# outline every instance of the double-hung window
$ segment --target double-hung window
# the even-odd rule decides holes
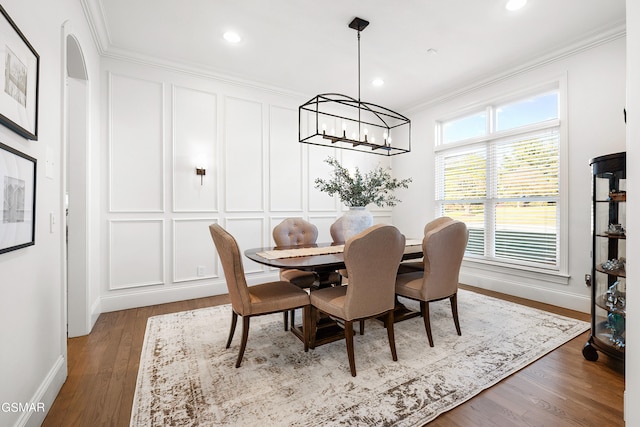
[[[481,259],[505,264],[556,270],[560,270],[560,149],[559,90],[556,86],[539,92],[507,101],[484,106],[458,117],[438,122],[437,128],[435,192],[437,214],[461,220],[467,224],[470,234],[465,259]]]

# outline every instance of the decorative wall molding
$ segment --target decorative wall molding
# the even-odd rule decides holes
[[[117,74],[108,72],[108,116],[107,120],[109,156],[108,174],[109,190],[109,212],[163,212],[165,204],[165,127],[165,96],[164,83],[155,81]],[[158,105],[158,123],[132,123],[143,118],[139,111],[124,112],[126,119],[114,116],[123,112],[114,112],[116,102],[123,102],[117,105],[130,107],[132,103],[142,97],[141,88],[144,84],[149,86],[147,95],[151,96],[151,87],[155,86]],[[131,82],[139,82],[133,90],[124,91],[132,97],[127,101],[116,99],[115,86],[119,83],[125,84]],[[146,202],[140,201],[140,197],[153,197],[151,192],[155,185],[159,200],[148,201],[149,207],[142,207]],[[157,176],[149,176],[153,171],[152,156],[156,156]],[[131,135],[133,127],[139,131],[140,135]],[[145,135],[145,130],[154,134],[158,141],[153,141],[154,135]],[[122,134],[117,134],[121,129],[116,129],[118,125],[122,125]],[[116,123],[117,119],[121,119],[127,123]],[[115,193],[123,200],[115,200]],[[129,126],[129,119],[134,126]],[[121,155],[115,151],[120,149]],[[152,129],[155,124],[158,129]],[[155,144],[156,151],[152,150]],[[137,202],[139,207],[134,206]]]
[[[268,196],[270,211],[275,212],[303,212],[303,190],[305,182],[303,169],[304,161],[302,146],[297,140],[297,135],[295,131],[297,124],[298,111],[292,108],[269,105],[269,149],[268,153],[269,165],[269,176],[268,181],[269,189]]]
[[[117,290],[160,285],[164,285],[165,263],[165,235],[163,219],[110,219],[108,223],[109,251],[108,263],[109,279],[109,290]],[[145,225],[155,225],[155,230],[150,227],[144,230]],[[128,225],[126,230],[117,230]]]
[[[172,161],[173,168],[172,173],[172,198],[173,212],[209,212],[213,213],[218,212],[218,196],[220,185],[217,163],[218,147],[218,94],[214,92],[172,84],[171,116],[172,130],[171,135],[173,156]],[[199,177],[194,173],[197,166],[205,169],[206,175]],[[191,96],[189,100],[182,99]],[[188,105],[191,100],[193,105]]]
[[[266,160],[264,156],[264,134],[265,136],[263,106],[261,102],[227,95],[224,99],[224,160],[225,178],[224,182],[225,208],[226,212],[246,213],[264,211],[265,201],[264,169],[266,165]]]
[[[218,218],[198,218],[174,219],[172,223],[173,227],[172,236],[173,234],[172,247],[173,283],[189,282],[216,279],[220,278],[218,266],[219,266],[219,259],[208,228],[210,224],[218,223]],[[189,223],[196,224],[195,230],[191,228],[191,233],[185,233],[185,236],[180,235],[179,228]],[[188,252],[181,256],[180,251]]]

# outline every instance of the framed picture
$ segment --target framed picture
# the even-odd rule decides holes
[[[35,230],[36,170],[37,160],[1,143],[0,144],[0,254],[33,245],[35,244]]]
[[[6,12],[0,5],[0,74],[0,123],[22,136],[31,140],[37,140],[38,114],[39,55],[24,36]]]

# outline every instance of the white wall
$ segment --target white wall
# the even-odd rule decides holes
[[[66,351],[66,313],[65,290],[62,278],[62,214],[62,129],[61,125],[62,89],[62,25],[66,21],[72,22],[85,51],[86,59],[96,81],[99,63],[92,39],[79,3],[74,0],[49,1],[43,0],[8,0],[1,3],[40,56],[39,107],[38,141],[28,141],[0,125],[0,141],[37,159],[36,233],[34,246],[0,255],[0,330],[0,403],[33,403],[35,411],[19,412],[0,410],[0,426],[40,425],[46,413],[38,411],[37,403],[43,403],[47,412],[65,378],[67,370]],[[50,213],[57,221],[51,230],[49,222]],[[48,159],[50,163],[49,174],[45,166]]]
[[[379,163],[389,164],[388,158],[298,143],[298,106],[307,100],[303,96],[226,82],[187,70],[180,71],[121,58],[105,58],[102,63],[103,141],[99,163],[93,167],[102,171],[102,201],[100,245],[104,250],[102,260],[101,308],[107,311],[225,293],[227,289],[208,229],[209,224],[216,222],[227,228],[237,239],[242,250],[272,245],[271,229],[283,219],[290,216],[303,217],[319,227],[319,241],[330,241],[329,226],[342,212],[341,204],[312,187],[315,177],[328,177],[330,169],[323,161],[329,156],[337,156],[347,166],[359,165],[365,170]],[[277,276],[277,272],[245,259],[245,268],[250,284]],[[372,209],[376,222],[391,222],[391,209]],[[205,167],[206,173],[202,180],[195,172],[196,167]]]
[[[591,204],[589,159],[597,156],[625,150],[625,126],[622,113],[625,105],[625,38],[618,38],[526,72],[519,73],[491,84],[485,84],[477,88],[460,89],[460,94],[450,96],[411,113],[413,128],[412,153],[394,158],[393,166],[396,173],[410,171],[415,181],[401,196],[404,202],[393,210],[394,224],[413,236],[421,236],[424,224],[435,217],[434,192],[434,127],[436,121],[478,103],[523,90],[559,78],[566,84],[567,112],[561,112],[562,126],[567,126],[568,146],[567,179],[568,255],[566,275],[532,275],[507,268],[496,274],[497,265],[483,266],[465,262],[461,275],[461,282],[578,310],[589,312],[590,289],[585,286],[584,274],[590,272],[591,233],[590,228]]]

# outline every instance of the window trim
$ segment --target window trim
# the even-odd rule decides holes
[[[568,199],[569,195],[568,180],[568,158],[567,83],[567,76],[566,72],[520,90],[507,92],[500,96],[482,99],[464,108],[442,116],[435,120],[434,139],[434,159],[441,152],[481,143],[510,137],[557,127],[559,142],[559,195],[558,199],[559,223],[559,246],[557,266],[548,269],[538,266],[527,266],[526,263],[510,264],[475,256],[465,256],[464,263],[471,266],[475,264],[479,267],[499,264],[503,268],[530,272],[548,277],[553,276],[568,278],[568,248],[569,244],[568,231]],[[558,94],[558,118],[503,131],[494,132],[494,122],[493,111],[497,106],[540,95],[556,90]],[[483,108],[487,110],[488,134],[481,137],[476,137],[450,143],[443,143],[442,129],[443,123],[480,112]],[[434,200],[437,217],[440,204]],[[434,174],[438,172],[434,168]]]

